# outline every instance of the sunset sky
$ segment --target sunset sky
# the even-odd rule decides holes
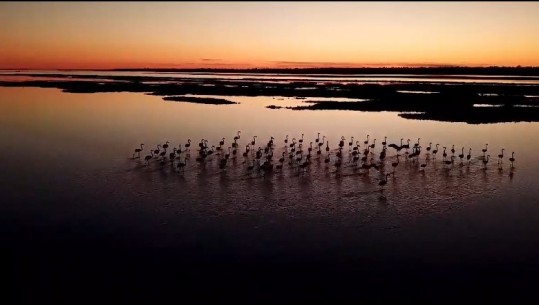
[[[459,2],[433,3],[380,2],[244,3],[209,2],[203,3],[162,2],[130,3],[85,2],[69,3],[31,3],[1,2],[0,7],[0,68],[30,69],[167,67],[180,68],[207,67],[228,67],[232,68],[255,67],[363,66],[454,65],[508,65],[539,66],[539,2],[481,2],[469,3]]]

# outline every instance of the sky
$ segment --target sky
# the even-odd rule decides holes
[[[34,2],[28,3],[0,2],[0,69],[98,69],[121,68],[184,68],[325,67],[465,65],[474,66],[496,65],[505,66],[539,66],[539,2],[301,2],[71,2]]]

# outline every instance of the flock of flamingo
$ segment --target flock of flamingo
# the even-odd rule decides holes
[[[283,170],[287,166],[306,173],[312,164],[313,154],[317,155],[319,161],[323,158],[325,164],[340,169],[343,164],[344,154],[346,144],[344,135],[338,142],[338,147],[332,150],[325,135],[320,139],[320,132],[315,140],[306,145],[303,133],[300,139],[285,137],[283,151],[279,154],[280,158],[274,161],[274,151],[281,146],[274,142],[275,138],[271,137],[268,142],[257,148],[257,135],[248,141],[243,152],[239,152],[241,131],[237,131],[230,146],[226,147],[224,138],[216,145],[210,146],[207,140],[201,139],[196,150],[196,162],[208,163],[217,158],[220,170],[225,170],[230,166],[229,159],[244,158],[247,172],[259,172],[265,174]],[[400,138],[400,145],[394,143],[388,144],[386,136],[381,143],[381,148],[377,159],[375,153],[376,139],[371,140],[368,134],[361,147],[360,141],[354,141],[353,135],[348,142],[348,162],[355,168],[369,172],[371,168],[381,173],[383,177],[379,183],[380,187],[387,184],[387,178],[396,171],[400,163],[400,157],[417,166],[419,170],[424,172],[431,158],[435,160],[440,148],[440,144],[429,144],[424,150],[420,144],[421,137],[412,146],[409,139],[403,144],[404,139]],[[147,167],[153,159],[163,165],[169,163],[171,167],[179,172],[184,172],[191,157],[191,142],[189,138],[184,145],[180,144],[167,154],[170,142],[161,143],[154,149],[149,150],[150,154],[144,156],[144,163]],[[452,144],[449,156],[447,147],[443,147],[441,163],[449,169],[453,166],[457,157],[460,159],[460,166],[469,165],[472,159],[472,148],[467,149],[467,155],[463,146],[459,153]],[[478,158],[486,169],[490,159],[487,143]],[[391,166],[391,171],[386,173],[387,166],[386,161],[388,148],[394,149],[396,153],[396,162],[388,162]],[[132,158],[140,160],[145,145],[140,143],[140,148],[135,149]],[[502,169],[505,149],[502,148],[498,158],[498,168]],[[513,151],[510,160],[511,176],[515,160]]]

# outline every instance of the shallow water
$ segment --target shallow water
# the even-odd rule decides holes
[[[32,287],[48,282],[40,270],[52,272],[53,267],[35,257],[91,258],[100,249],[144,249],[144,255],[158,259],[164,254],[157,249],[178,249],[184,260],[164,259],[167,263],[191,262],[197,253],[205,263],[248,261],[283,261],[333,261],[337,269],[363,259],[412,257],[424,262],[485,260],[505,263],[528,262],[529,271],[536,267],[539,206],[538,202],[539,142],[534,139],[539,132],[539,123],[470,124],[406,120],[391,112],[313,111],[272,110],[264,108],[269,105],[289,106],[303,104],[304,100],[276,97],[226,97],[239,105],[209,105],[163,101],[160,97],[133,93],[68,94],[56,89],[0,88],[0,158],[2,162],[0,186],[4,199],[1,206],[7,254],[20,259],[13,269],[20,274],[29,265],[35,264],[37,269],[27,272],[35,281],[18,280],[21,286]],[[377,139],[374,156],[377,161],[384,136],[390,144],[409,139],[412,147],[419,137],[424,151],[429,142],[441,144],[436,159],[431,158],[424,171],[403,158],[383,190],[378,185],[382,175],[373,168],[366,174],[349,163],[348,143],[352,135],[363,150],[367,134]],[[319,133],[330,141],[331,164],[324,163],[325,148],[320,158],[313,149],[312,164],[304,173],[285,163],[283,169],[267,175],[246,170],[249,163],[242,155],[246,144],[257,136],[255,148],[264,146],[271,136],[275,137],[274,163],[280,158],[285,136],[298,139],[304,134],[304,151]],[[132,158],[134,149],[145,143],[142,158],[158,145],[170,140],[170,148],[186,143],[191,138],[191,155],[184,172],[179,173],[153,159],[148,166]],[[225,171],[219,169],[217,152],[203,165],[195,161],[198,142],[206,138],[212,147],[225,137],[227,149],[239,129],[241,133],[237,157],[231,158]],[[458,156],[463,146],[465,156],[472,147],[472,163],[460,165],[458,157],[452,166],[442,165],[442,147],[446,145],[449,156],[453,144]],[[336,149],[341,136],[346,137],[342,169],[334,168]],[[396,151],[389,147],[385,171],[391,174]],[[480,158],[486,142],[491,159],[485,170]],[[46,284],[43,289],[57,291],[66,280],[57,278],[58,284]],[[501,171],[495,163],[502,147],[506,149]],[[508,159],[513,150],[516,160],[512,170]],[[49,300],[63,299],[56,295],[48,295]],[[476,270],[472,266],[455,270]],[[94,274],[83,268],[82,274]],[[135,287],[125,284],[126,291]],[[423,153],[418,162],[425,162]],[[207,270],[204,275],[216,275]]]

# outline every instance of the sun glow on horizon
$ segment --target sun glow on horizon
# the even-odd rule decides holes
[[[331,3],[327,2],[257,3],[182,2],[162,3],[82,3],[26,3],[4,2],[0,4],[0,69],[75,69],[150,68],[290,68],[315,67],[438,66],[539,66],[539,2],[510,2],[427,2],[387,2]]]

